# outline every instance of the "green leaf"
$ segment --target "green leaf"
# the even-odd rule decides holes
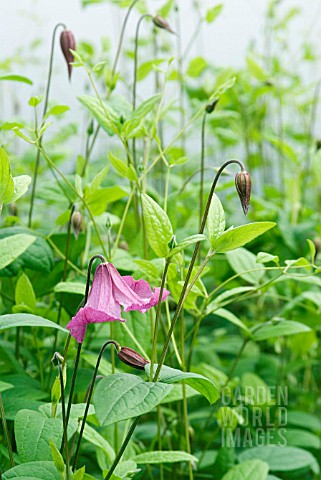
[[[99,124],[108,135],[113,135],[115,129],[119,122],[119,118],[115,111],[108,105],[106,103],[104,104],[105,110],[103,109],[101,104],[99,100],[91,96],[84,95],[77,98],[92,114]],[[105,116],[107,111],[108,116],[109,117]]]
[[[0,392],[2,392],[6,390],[10,389],[14,387],[12,384],[6,382],[0,381]]]
[[[101,188],[97,190],[93,193],[88,196],[88,203],[92,211],[93,215],[99,215],[105,212],[108,204],[119,200],[124,197],[128,195],[126,191],[122,188],[118,186],[111,187],[107,187]]]
[[[51,108],[50,108],[46,114],[45,118],[47,118],[51,115],[57,116],[62,114],[69,110],[70,109],[68,106],[64,105],[58,105]]]
[[[110,161],[111,164],[120,175],[126,178],[127,178],[128,174],[128,168],[125,162],[122,160],[118,158],[110,151],[108,153],[108,157]]]
[[[185,461],[190,462],[196,462],[199,460],[195,456],[188,453],[184,451],[177,451],[174,450],[170,451],[151,451],[136,455],[132,459],[138,464],[151,464],[170,463],[181,462]]]
[[[225,474],[222,480],[266,480],[269,469],[269,465],[265,462],[258,460],[250,460],[242,462],[241,464],[235,466]]]
[[[26,193],[31,182],[31,177],[27,175],[22,175],[13,178],[14,188],[14,193],[11,202],[15,202],[17,200]]]
[[[265,273],[264,266],[261,264],[257,263],[257,259],[255,255],[244,248],[239,248],[231,252],[226,253],[227,260],[235,273],[239,274],[241,278],[245,280],[249,283],[254,285],[258,285]],[[250,270],[257,270],[255,271],[248,271]]]
[[[0,239],[8,238],[10,235],[10,243],[14,243],[17,241],[19,244],[19,239],[15,240],[12,236],[15,235],[26,234],[28,237],[32,235],[34,240],[26,250],[13,262],[5,269],[0,271],[0,276],[14,276],[18,274],[20,269],[29,269],[46,273],[50,272],[54,264],[52,252],[45,239],[37,233],[26,228],[20,227],[12,227],[0,229]]]
[[[254,447],[241,453],[239,456],[240,461],[244,461],[250,459],[258,459],[268,463],[271,471],[281,472],[297,470],[301,469],[305,467],[309,467],[316,473],[318,473],[319,469],[317,462],[313,455],[309,452],[299,448],[269,445],[269,446]]]
[[[215,193],[214,194],[211,203],[208,216],[207,222],[207,226],[209,238],[211,244],[215,242],[215,240],[223,234],[225,229],[225,216],[223,207],[219,199]]]
[[[82,467],[73,473],[72,478],[72,480],[83,480],[85,475],[85,466]]]
[[[7,73],[5,74],[0,74],[0,80],[15,81],[25,83],[31,85],[34,83],[27,77],[20,75],[11,73]]]
[[[16,416],[14,425],[15,431],[15,436],[19,457],[22,463],[43,460],[52,460],[52,455],[50,441],[51,439],[59,449],[62,438],[63,427],[61,419],[44,417],[41,413],[30,410],[20,410]]]
[[[0,147],[0,206],[11,202],[14,195],[14,183],[12,177],[10,173],[10,165],[8,157],[4,149]]]
[[[283,433],[282,431],[282,436],[286,439],[287,445],[292,446],[305,448],[310,449],[321,449],[321,440],[317,435],[305,430],[299,429],[291,429],[287,427]]]
[[[29,314],[25,314],[12,314],[2,315],[0,318],[0,332],[10,328],[21,327],[28,327],[26,326],[35,327],[43,327],[54,328],[69,334],[69,331],[57,324],[51,321],[46,319],[39,316]]]
[[[154,60],[149,60],[143,63],[138,67],[137,74],[137,80],[140,81],[144,80],[153,69],[154,71],[154,67],[162,64],[165,60],[166,59],[152,59]]]
[[[83,437],[89,442],[97,447],[102,449],[105,453],[107,456],[109,462],[112,463],[116,455],[114,450],[108,441],[98,432],[93,428],[87,424],[86,423],[84,430]]]
[[[28,103],[31,107],[35,107],[39,104],[40,104],[43,98],[42,96],[33,96],[29,99]]]
[[[25,234],[17,234],[0,239],[0,249],[1,253],[0,262],[0,271],[9,265],[29,248],[31,244],[35,242],[36,237],[31,235]]]
[[[3,475],[3,480],[11,480],[15,479],[28,480],[61,480],[61,476],[55,466],[54,462],[50,461],[38,461],[34,462],[31,462],[18,465],[5,472]]]
[[[253,57],[247,57],[247,68],[250,74],[255,78],[261,82],[263,82],[267,79],[267,75],[266,73],[260,65],[255,61]]]
[[[211,8],[207,11],[206,16],[205,18],[207,23],[212,23],[221,13],[223,9],[223,4],[219,4]]]
[[[27,275],[22,273],[19,278],[16,285],[15,294],[15,299],[16,305],[21,306],[27,306],[32,313],[36,307],[36,299],[32,285]]]
[[[59,282],[54,288],[54,292],[57,293],[65,293],[76,294],[84,296],[85,294],[86,285],[85,283],[75,282]]]
[[[151,112],[160,99],[160,94],[156,94],[145,101],[135,110],[131,113],[129,117],[123,125],[122,128],[122,135],[126,138],[132,138],[135,134],[136,130],[144,120],[147,115]]]
[[[294,334],[310,332],[311,330],[309,327],[301,323],[295,321],[283,320],[283,319],[277,323],[270,323],[264,324],[261,328],[254,332],[252,337],[254,341],[259,341],[266,340],[272,338],[284,336],[294,335]]]
[[[250,335],[250,331],[242,321],[235,315],[231,312],[225,309],[221,308],[214,310],[214,314],[225,319],[243,330],[249,335]]]
[[[149,382],[145,382],[140,378],[134,375],[128,374],[115,374],[101,380],[95,390],[93,402],[95,407],[95,411],[100,425],[105,426],[112,424],[118,421],[134,417],[151,411],[163,400],[173,387],[159,382],[155,383]],[[108,402],[105,401],[108,397]]]
[[[51,451],[52,458],[56,467],[59,472],[64,473],[65,467],[64,462],[62,456],[56,446],[51,437],[49,442]]]
[[[206,60],[202,57],[197,57],[192,60],[191,61],[187,70],[186,74],[192,78],[198,78],[206,68],[207,64]]]
[[[213,312],[219,308],[227,303],[231,303],[232,301],[231,299],[235,296],[239,296],[239,294],[247,292],[254,291],[255,289],[254,287],[250,287],[246,286],[247,287],[237,287],[226,291],[216,297],[208,306],[206,310],[206,314],[209,314]],[[230,301],[226,301],[230,299]]]
[[[219,388],[212,383],[209,379],[199,374],[195,373],[188,372],[184,372],[180,370],[171,368],[164,365],[161,370],[159,380],[159,382],[170,384],[183,381],[190,386],[200,393],[212,404],[217,401],[220,396],[220,392]],[[149,376],[151,363],[144,366],[147,373]],[[157,363],[154,366],[154,374],[157,368]]]
[[[272,255],[268,253],[264,252],[259,252],[257,255],[256,262],[259,263],[265,264],[266,263],[272,262],[278,264],[279,262],[279,257],[276,255]]]
[[[173,230],[169,219],[165,211],[151,198],[146,194],[141,194],[142,201],[144,218],[145,222],[148,240],[151,247],[157,256],[165,258],[170,251],[168,245],[173,235]]]
[[[93,179],[90,186],[90,193],[94,193],[101,185],[109,170],[109,166],[108,165],[102,169]]]
[[[175,248],[171,250],[167,257],[168,258],[173,257],[171,256],[175,255],[183,250],[189,246],[202,241],[206,240],[208,238],[204,235],[200,234],[198,234],[188,237],[180,242],[179,243]]]
[[[274,227],[276,224],[273,222],[256,222],[230,229],[224,232],[221,236],[211,243],[212,250],[216,253],[224,253],[235,249],[243,246]]]

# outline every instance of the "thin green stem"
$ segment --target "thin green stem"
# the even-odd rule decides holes
[[[45,95],[44,106],[41,124],[43,124],[47,110],[48,104],[51,81],[52,76],[53,62],[55,41],[56,33],[59,27],[63,27],[66,31],[66,26],[62,23],[58,23],[55,27],[53,31],[52,37],[50,57],[49,64],[49,68]],[[28,227],[30,228],[32,224],[32,218],[34,203],[36,186],[38,173],[39,169],[40,159],[40,148],[37,151],[35,167],[34,171],[32,188],[31,195],[30,205],[28,217]],[[42,142],[42,136],[39,140],[40,146]]]
[[[201,149],[200,170],[200,184],[199,205],[199,227],[200,229],[202,219],[203,211],[203,207],[204,185],[204,169],[205,147],[205,129],[207,113],[205,110],[202,121],[201,136]]]
[[[155,360],[156,359],[157,349],[157,345],[158,331],[161,308],[161,306],[162,298],[165,286],[167,274],[171,259],[167,259],[165,262],[165,266],[163,272],[161,283],[160,291],[157,305],[155,321],[154,326],[153,340],[152,347],[151,361],[150,370],[150,381],[152,380]]]
[[[12,447],[11,443],[8,429],[6,419],[1,391],[0,394],[0,411],[3,427],[4,432],[7,444],[7,446],[9,457],[11,467],[15,467],[15,463],[14,461]]]
[[[95,368],[87,396],[87,400],[84,414],[77,444],[72,468],[74,472],[76,467],[80,448],[84,430],[92,396],[97,375],[100,364],[103,354],[105,350],[109,344],[113,344],[117,350],[120,348],[119,344],[113,340],[107,340],[101,348],[96,364]]]
[[[71,479],[70,478],[70,470],[69,461],[68,444],[67,423],[65,405],[65,390],[64,385],[63,370],[63,366],[60,364],[58,365],[59,371],[60,386],[61,392],[62,416],[63,425],[64,441],[65,454],[66,468],[66,474],[67,480]]]
[[[119,244],[120,239],[125,222],[129,209],[135,190],[134,188],[131,192],[131,193],[126,204],[125,210],[124,210],[120,224],[117,235],[112,252],[111,253],[111,258],[113,258],[116,252],[117,248]]]
[[[113,463],[104,479],[105,480],[109,480],[111,477],[122,457],[124,452],[125,451],[130,440],[135,430],[135,429],[139,422],[141,418],[141,416],[137,416],[139,417],[136,417],[132,424],[120,449]]]
[[[133,82],[132,103],[133,108],[134,112],[136,108],[136,101],[137,79],[138,57],[139,32],[140,26],[142,22],[145,18],[149,18],[152,16],[149,14],[143,14],[139,19],[137,23],[135,37],[134,59],[134,78]],[[135,168],[136,166],[136,140],[137,139],[133,138],[133,161]]]

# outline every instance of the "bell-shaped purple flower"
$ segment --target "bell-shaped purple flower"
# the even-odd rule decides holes
[[[115,267],[110,263],[103,263],[97,267],[86,305],[80,309],[68,324],[66,328],[70,330],[70,334],[76,339],[78,343],[82,343],[85,335],[87,324],[92,323],[96,323],[118,321],[126,321],[122,317],[122,306],[125,312],[133,310],[138,310],[144,313],[159,302],[160,288],[154,288],[154,292],[147,282],[142,279],[136,281],[130,276],[121,276]],[[166,299],[170,292],[164,289],[162,296],[162,301]]]

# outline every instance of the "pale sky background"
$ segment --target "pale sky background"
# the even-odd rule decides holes
[[[13,110],[13,96],[17,99],[23,114],[32,115],[32,109],[26,104],[31,95],[43,94],[47,72],[52,30],[57,22],[64,22],[74,33],[76,39],[87,40],[99,45],[100,36],[107,36],[111,39],[114,49],[118,40],[121,21],[125,13],[124,9],[116,8],[107,2],[83,8],[80,0],[0,0],[0,62],[20,48],[27,48],[33,40],[40,39],[42,43],[37,52],[37,65],[16,65],[13,72],[28,75],[34,82],[33,86],[1,81],[0,88],[0,121],[9,121]],[[249,43],[253,41],[262,46],[264,35],[264,15],[269,0],[220,0],[224,5],[223,13],[214,23],[205,26],[201,35],[196,42],[191,52],[193,56],[201,55],[216,65],[238,67],[243,65]],[[289,37],[294,52],[302,44],[303,38],[321,46],[321,0],[282,0],[283,7],[299,7],[303,10],[298,18],[292,22]],[[71,84],[67,81],[66,67],[57,41],[54,64],[56,75],[53,80],[51,98],[58,103],[71,105],[72,112],[67,113],[77,119],[79,105],[76,99],[77,95],[84,93],[85,73],[79,69],[73,71],[73,79]],[[192,0],[180,0],[183,46],[188,43],[197,21],[192,9]],[[129,23],[124,45],[130,46],[129,39],[133,34],[137,20],[137,14],[133,14]],[[150,10],[153,14],[158,7],[164,5],[165,0],[149,0]],[[203,0],[204,10],[219,3],[219,0]],[[314,73],[307,72],[307,76],[321,76],[321,64]],[[173,45],[173,53],[175,53],[175,36],[170,39]],[[170,22],[175,26],[175,18],[169,17]]]

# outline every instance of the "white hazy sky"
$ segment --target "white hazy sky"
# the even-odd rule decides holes
[[[125,11],[111,6],[109,2],[84,8],[81,5],[81,0],[0,0],[0,62],[20,48],[26,48],[34,39],[40,39],[42,43],[38,50],[37,66],[33,64],[14,67],[15,72],[28,75],[35,82],[32,87],[26,85],[1,82],[0,89],[0,104],[6,116],[12,111],[12,97],[16,96],[20,104],[25,105],[31,95],[43,93],[48,67],[48,61],[52,31],[56,23],[63,22],[74,32],[76,39],[88,40],[98,45],[101,36],[109,36],[114,47],[118,39],[120,26]],[[250,41],[255,40],[262,46],[264,26],[264,15],[269,0],[201,0],[204,10],[220,2],[224,4],[223,14],[212,24],[205,26],[192,51],[193,55],[202,55],[216,65],[238,67],[244,63],[246,50]],[[293,22],[290,34],[290,40],[294,50],[306,39],[321,45],[321,0],[282,0],[283,8],[299,6],[302,10],[300,16]],[[60,103],[74,104],[76,95],[83,93],[84,81],[84,73],[78,69],[73,75],[73,83],[69,84],[59,48],[56,49],[55,68],[57,73],[52,84],[52,97]],[[182,32],[181,36],[183,45],[187,44],[194,29],[197,20],[192,9],[192,0],[179,0],[181,12]],[[165,0],[149,0],[152,13],[156,12],[157,8],[165,3]],[[132,15],[127,31],[132,37],[138,16]],[[175,46],[175,37],[172,37],[173,46]]]

